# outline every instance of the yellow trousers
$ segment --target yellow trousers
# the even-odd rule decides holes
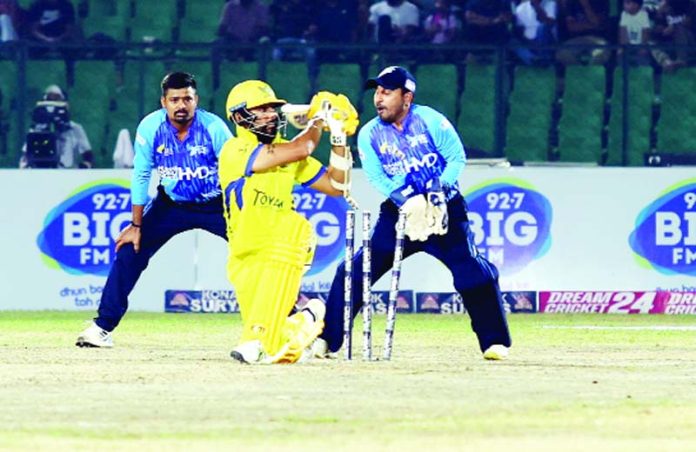
[[[267,354],[274,355],[288,338],[284,337],[283,331],[286,320],[297,299],[305,266],[313,257],[314,234],[310,223],[302,216],[294,212],[289,212],[288,219],[271,238],[255,237],[259,245],[252,248],[256,251],[237,256],[232,249],[228,259],[227,270],[228,277],[234,287],[240,308],[243,324],[241,342],[260,340]]]

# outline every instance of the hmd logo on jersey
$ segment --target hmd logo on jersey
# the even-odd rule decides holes
[[[185,167],[171,167],[159,166],[157,170],[159,177],[169,179],[182,180],[205,179],[217,172],[217,169],[205,166],[199,166],[195,168]]]
[[[37,244],[47,265],[77,275],[85,274],[106,276],[114,255],[115,240],[122,229],[131,220],[131,208],[129,182],[121,180],[105,180],[95,182],[78,188],[64,201],[49,212],[44,221],[44,226],[37,239]]]
[[[543,256],[549,250],[551,242],[550,229],[552,221],[552,209],[548,199],[525,181],[514,179],[503,179],[485,182],[482,186],[472,188],[466,196],[470,209],[469,216],[475,243],[480,252],[499,268],[502,274],[512,274],[527,266],[530,262]]]
[[[667,189],[662,196],[641,211],[636,220],[636,226],[629,238],[629,243],[642,267],[653,268],[664,274],[682,274],[696,276],[696,179],[691,179],[679,183]]]
[[[438,155],[435,153],[428,153],[423,155],[420,159],[413,157],[404,159],[403,162],[404,169],[407,173],[420,171],[423,168],[431,168],[435,166],[438,160]]]
[[[344,252],[345,232],[345,214],[348,206],[343,198],[335,198],[309,188],[297,187],[293,193],[293,202],[297,212],[303,214],[312,225],[317,236],[317,245],[312,266],[307,275],[312,275],[320,272],[329,266],[333,266],[336,260],[342,257]]]

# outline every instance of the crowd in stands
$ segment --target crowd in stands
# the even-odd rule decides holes
[[[545,64],[555,60],[564,63],[607,63],[612,53],[602,45],[646,45],[630,57],[635,62],[653,62],[669,70],[688,64],[694,52],[687,47],[695,45],[696,19],[696,0],[380,0],[229,0],[213,8],[206,3],[212,14],[219,14],[219,24],[216,32],[220,42],[234,44],[274,43],[273,59],[305,58],[309,61],[351,58],[351,52],[323,51],[314,44],[359,44],[398,45],[429,44],[443,46],[458,44],[489,45],[509,44],[521,64]],[[79,30],[79,16],[89,14],[89,0],[34,0],[26,10],[19,7],[16,0],[0,0],[0,40],[27,39],[43,43],[69,42],[84,39]],[[410,54],[419,57],[450,58],[446,52],[423,52]],[[647,48],[649,44],[675,45],[675,52]],[[227,54],[232,58],[253,59],[253,53],[240,51]],[[168,0],[177,3],[199,6],[190,0]],[[548,46],[563,44],[557,52],[552,52]],[[475,52],[469,54],[470,59],[481,55]]]

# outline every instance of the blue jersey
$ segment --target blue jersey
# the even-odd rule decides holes
[[[202,202],[221,195],[221,190],[218,175],[218,157],[223,145],[232,135],[224,121],[216,115],[200,109],[196,110],[186,138],[181,142],[177,136],[178,130],[169,122],[165,108],[145,116],[138,126],[134,146],[135,154],[131,188],[132,204],[143,205],[148,202],[148,188],[152,171],[156,170],[166,194],[173,200],[183,202]]]
[[[358,137],[358,148],[363,168],[369,181],[383,194],[399,204],[405,199],[416,194],[425,193],[429,182],[438,178],[444,187],[448,201],[458,193],[458,177],[464,166],[466,158],[463,145],[455,129],[446,117],[430,107],[413,104],[402,124],[403,130],[397,129],[393,124],[387,123],[376,117],[367,123],[360,131]]]

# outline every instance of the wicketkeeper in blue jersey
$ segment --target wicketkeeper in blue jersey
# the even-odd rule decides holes
[[[400,210],[406,214],[404,257],[423,251],[441,260],[452,273],[454,286],[460,295],[468,312],[484,358],[494,360],[505,359],[511,342],[498,282],[498,269],[477,252],[467,216],[466,204],[459,190],[457,179],[465,165],[464,147],[455,129],[447,118],[432,108],[413,103],[416,92],[416,80],[405,68],[390,65],[376,77],[367,81],[365,87],[375,89],[374,100],[377,116],[363,126],[358,135],[358,147],[363,169],[370,183],[387,198],[381,205],[379,217],[372,233],[372,275],[375,282],[392,267],[396,237],[395,228]],[[343,342],[344,264],[340,264],[336,273],[328,299],[324,331],[313,347],[316,356],[339,350]],[[353,317],[362,308],[362,249],[353,258],[354,275],[352,290]]]
[[[225,142],[232,136],[225,122],[216,115],[197,108],[198,98],[195,81],[191,73],[175,72],[165,76],[161,84],[161,108],[145,117],[138,126],[135,141],[135,155],[131,186],[132,222],[120,234],[116,241],[116,256],[103,290],[97,316],[92,324],[79,335],[76,345],[86,347],[113,347],[112,333],[127,311],[128,297],[152,256],[173,236],[192,229],[203,229],[226,240],[226,230],[221,191],[218,175],[218,157]],[[147,194],[152,171],[157,171],[160,183],[156,197],[150,200]]]

